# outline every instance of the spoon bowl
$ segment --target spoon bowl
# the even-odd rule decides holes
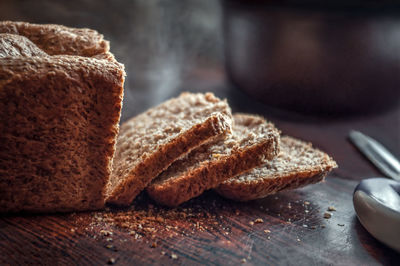
[[[400,182],[380,177],[366,179],[360,182],[355,189],[353,195],[353,202],[355,211],[359,220],[366,230],[379,241],[385,244],[400,253]]]

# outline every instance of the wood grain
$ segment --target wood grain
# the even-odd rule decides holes
[[[339,264],[346,265],[355,264],[370,265],[381,263],[386,265],[395,264],[399,257],[395,252],[381,245],[366,233],[355,217],[351,201],[352,191],[357,182],[344,180],[331,176],[326,182],[301,189],[277,194],[264,199],[245,203],[237,203],[221,198],[211,191],[183,205],[178,209],[193,208],[193,214],[206,213],[212,214],[210,218],[178,219],[174,224],[178,227],[172,231],[177,235],[166,232],[156,232],[154,239],[151,234],[144,234],[138,239],[129,234],[129,230],[109,223],[97,222],[95,216],[116,212],[115,209],[99,213],[87,213],[56,215],[32,215],[1,217],[0,222],[0,263],[5,264],[33,263],[52,264],[103,264],[108,262],[110,258],[115,258],[118,265],[135,263],[184,264],[236,265],[245,259],[247,263],[257,265],[261,264],[274,265],[279,264],[300,265],[323,264]],[[152,204],[145,194],[134,203],[142,210],[148,210]],[[323,215],[329,206],[334,206],[336,210],[330,219],[324,219]],[[208,230],[201,230],[194,225],[198,222]],[[100,230],[111,231],[112,235],[105,236]],[[253,223],[258,218],[262,219],[264,223]],[[178,259],[172,259],[171,254],[176,254]],[[152,243],[158,243],[156,248],[151,247]],[[263,231],[270,230],[270,234]]]
[[[230,85],[226,78],[222,60],[220,28],[215,24],[198,24],[191,14],[195,11],[202,16],[210,16],[209,23],[217,22],[221,13],[214,1],[190,1],[180,4],[170,1],[168,5],[153,1],[114,1],[108,5],[94,1],[77,1],[59,2],[46,0],[26,1],[21,4],[11,0],[0,1],[0,18],[45,23],[60,23],[70,26],[95,28],[111,40],[111,48],[121,62],[125,63],[128,75],[126,86],[122,121],[184,90],[205,92],[212,91],[221,97],[227,97],[234,111],[249,112],[263,115],[276,124],[284,133],[309,141],[331,155],[340,165],[323,183],[270,196],[264,199],[245,203],[238,203],[224,199],[210,191],[174,210],[159,208],[143,193],[129,209],[111,209],[101,212],[48,215],[0,215],[0,264],[97,265],[112,263],[112,257],[117,265],[133,264],[192,265],[236,265],[242,263],[253,265],[322,265],[397,265],[400,260],[400,255],[372,238],[356,219],[352,204],[352,191],[361,179],[381,175],[347,140],[348,130],[357,129],[379,140],[400,158],[400,107],[372,115],[364,116],[329,117],[305,116],[271,108],[262,104]],[[140,212],[147,222],[152,216],[162,217],[161,222],[155,223],[157,234],[135,230],[136,234],[130,234],[131,229],[114,222],[116,218],[130,211],[133,218]],[[330,205],[337,209],[329,220],[322,217]],[[160,36],[169,37],[169,41],[164,42]],[[264,223],[253,223],[260,217]],[[188,217],[181,214],[190,212],[192,216]],[[111,221],[98,219],[107,216]],[[138,221],[130,223],[138,227]],[[105,235],[110,230],[113,235]]]

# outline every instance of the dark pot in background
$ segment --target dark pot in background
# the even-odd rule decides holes
[[[224,34],[226,66],[229,77],[233,84],[260,100],[270,105],[294,111],[318,113],[374,112],[398,104],[400,99],[400,13],[396,12],[396,7],[372,8],[340,4],[334,4],[329,8],[312,5],[297,6],[293,4],[266,4],[256,0],[250,4],[246,1],[224,1]]]

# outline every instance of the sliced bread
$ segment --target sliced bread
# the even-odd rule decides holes
[[[233,134],[224,140],[219,140],[213,143],[202,146],[195,150],[186,157],[179,160],[174,163],[147,187],[147,193],[157,202],[163,205],[170,206],[176,206],[190,199],[199,195],[205,190],[217,187],[221,182],[261,165],[267,161],[272,159],[279,153],[279,132],[271,123],[267,123],[263,118],[256,116],[241,114],[235,114],[234,121]]]
[[[219,138],[223,138],[231,132],[232,117],[230,109],[226,101],[222,101],[210,93],[204,94],[183,93],[178,97],[167,101],[133,118],[122,125],[117,143],[117,149],[113,164],[113,172],[108,187],[108,203],[120,205],[129,205],[138,194],[158,175],[176,160],[182,157],[196,147]]]
[[[308,184],[316,183],[323,180],[324,178],[332,169],[337,167],[336,163],[333,159],[323,152],[317,149],[313,148],[311,144],[286,136],[281,138],[280,154],[273,160],[267,163],[262,167],[256,168],[249,172],[226,181],[219,185],[216,191],[224,197],[239,201],[246,201],[266,197],[266,196],[283,190],[299,188]]]

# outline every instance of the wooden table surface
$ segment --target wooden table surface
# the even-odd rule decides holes
[[[400,255],[377,241],[362,227],[355,215],[352,203],[352,192],[361,179],[381,175],[347,140],[348,130],[357,129],[377,139],[390,149],[396,156],[400,158],[400,107],[396,107],[383,113],[342,117],[326,117],[304,116],[269,108],[230,85],[223,68],[222,38],[220,32],[221,8],[217,1],[158,1],[113,1],[106,4],[99,1],[66,1],[62,4],[54,1],[22,1],[2,0],[0,4],[0,20],[19,20],[41,23],[58,23],[70,26],[94,28],[104,34],[111,42],[111,48],[120,62],[125,63],[128,75],[126,84],[122,121],[184,90],[197,91],[210,91],[227,98],[234,111],[258,113],[265,116],[276,124],[284,133],[309,141],[331,155],[339,163],[339,168],[331,173],[325,182],[297,190],[279,193],[263,199],[245,203],[238,203],[227,200],[210,191],[176,209],[166,209],[158,207],[143,193],[129,209],[108,209],[102,212],[47,215],[4,215],[0,217],[0,264],[93,264],[98,265],[112,263],[119,265],[130,264],[219,264],[236,265],[242,263],[256,265],[319,265],[323,264],[340,265],[395,265],[400,263]],[[336,208],[329,220],[322,217],[330,205]],[[262,219],[263,223],[253,223],[258,218]]]

